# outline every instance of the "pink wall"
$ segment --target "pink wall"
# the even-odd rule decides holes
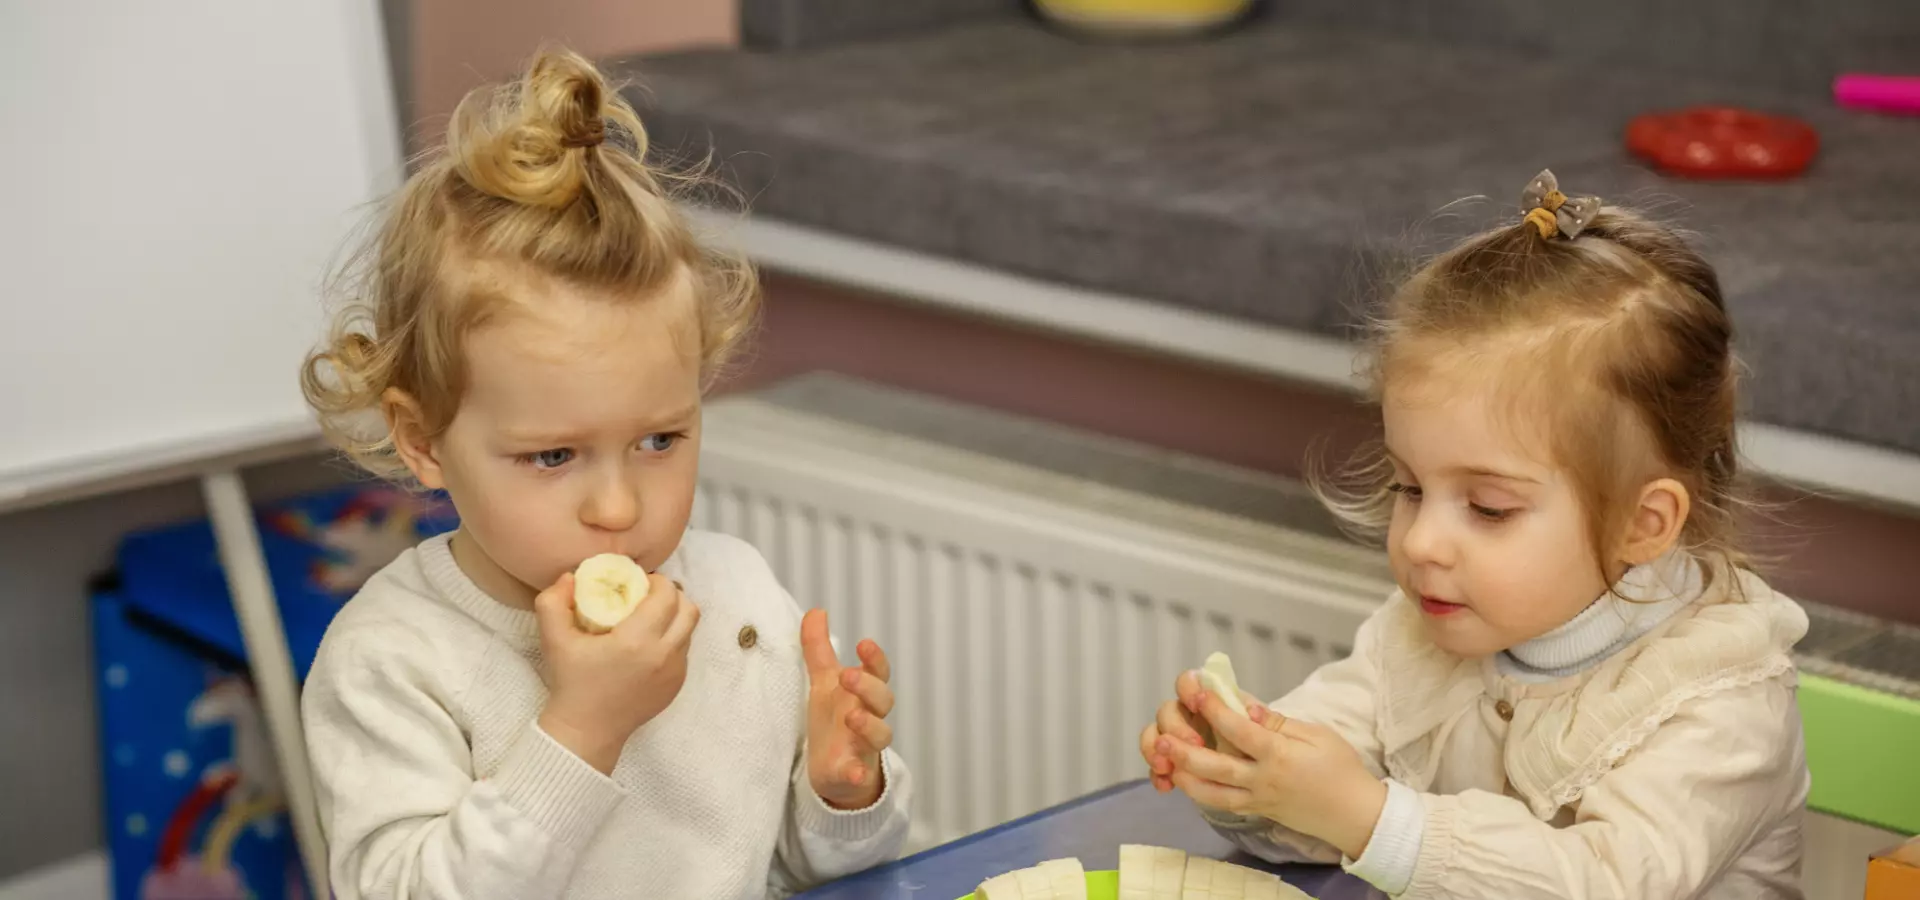
[[[1322,442],[1333,460],[1373,428],[1373,415],[1348,397],[1176,360],[1028,331],[783,276],[769,275],[766,323],[754,353],[728,389],[742,389],[808,370],[829,370],[1040,418],[1270,472],[1297,477],[1307,454]],[[1782,502],[1770,521],[1753,528],[1760,549],[1779,558],[1769,573],[1772,584],[1796,597],[1920,624],[1914,549],[1920,546],[1920,518],[1778,490],[1767,499]]]
[[[412,0],[410,53],[413,108],[410,118],[416,140],[437,135],[460,98],[474,86],[512,74],[545,40],[559,41],[593,59],[694,45],[730,45],[736,42],[737,0],[428,0]]]

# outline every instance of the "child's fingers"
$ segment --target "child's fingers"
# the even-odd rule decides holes
[[[1176,678],[1175,687],[1176,696],[1183,707],[1192,712],[1198,713],[1200,700],[1206,693],[1196,672],[1189,670],[1183,672]]]
[[[1160,736],[1160,732],[1156,725],[1147,725],[1140,734],[1140,749],[1142,756],[1157,784],[1172,771],[1173,763],[1167,756],[1158,752],[1155,745]]]
[[[891,744],[893,737],[892,727],[882,719],[869,713],[865,710],[856,708],[848,713],[846,723],[859,741],[864,744],[869,752],[877,754],[887,749]]]
[[[841,671],[841,686],[861,701],[863,705],[876,716],[883,718],[891,713],[895,700],[893,693],[885,681],[866,670],[849,668]]]
[[[573,595],[574,576],[570,571],[562,574],[552,586],[536,595],[534,602],[537,624],[541,632],[551,640],[557,640],[577,629],[573,621],[574,600]]]
[[[1245,815],[1251,808],[1251,794],[1243,789],[1224,785],[1204,779],[1185,769],[1177,769],[1170,777],[1171,783],[1199,805],[1239,815]]]
[[[1248,705],[1248,714],[1250,719],[1272,733],[1279,734],[1289,721],[1289,717],[1264,705],[1255,702]]]
[[[803,616],[801,627],[801,641],[803,654],[811,682],[817,683],[840,672],[841,668],[832,647],[826,612],[821,609],[814,609],[806,612]]]
[[[856,648],[856,652],[862,662],[863,668],[872,674],[882,682],[890,682],[890,660],[879,644],[871,639],[860,641]]]
[[[682,596],[676,598],[677,606],[673,619],[668,625],[663,637],[669,645],[678,646],[687,642],[698,623],[701,615],[698,607]]]
[[[1193,725],[1184,709],[1177,700],[1163,703],[1157,714],[1156,723],[1159,731],[1176,740],[1199,746],[1205,746],[1205,739]]]
[[[1190,772],[1206,780],[1229,786],[1243,787],[1252,783],[1256,771],[1252,763],[1247,760],[1204,748],[1188,747],[1166,739],[1162,745],[1162,751],[1171,758],[1174,768]]]
[[[1264,757],[1275,736],[1265,728],[1256,724],[1249,717],[1234,712],[1215,696],[1208,695],[1202,698],[1200,711],[1216,736],[1238,748],[1245,753],[1256,758]]]
[[[624,619],[614,626],[614,632],[638,641],[652,640],[662,636],[673,623],[682,598],[676,583],[657,573],[647,575],[648,583],[647,593]]]

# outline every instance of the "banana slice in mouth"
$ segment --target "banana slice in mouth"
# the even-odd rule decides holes
[[[644,569],[628,557],[620,554],[605,553],[588,558],[576,568],[574,593],[576,622],[583,630],[594,633],[607,633],[628,617],[649,592],[649,579]]]

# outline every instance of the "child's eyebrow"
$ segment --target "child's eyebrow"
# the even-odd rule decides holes
[[[698,404],[690,403],[662,415],[646,417],[645,421],[649,423],[649,427],[656,427],[681,424],[691,420],[698,410]]]
[[[545,446],[562,446],[580,442],[588,437],[584,432],[555,429],[544,430],[536,428],[521,429],[505,428],[502,432],[504,438],[510,442],[522,444],[537,444]],[[698,412],[698,404],[690,404],[659,415],[651,415],[639,420],[644,427],[650,429],[672,427],[686,423]]]
[[[1481,466],[1452,466],[1442,470],[1449,473],[1532,484],[1541,484],[1540,479]]]
[[[1462,475],[1472,477],[1481,477],[1507,481],[1538,485],[1544,483],[1539,479],[1528,476],[1484,466],[1466,465],[1455,465],[1442,468],[1440,474]],[[1410,468],[1391,449],[1383,447],[1384,454],[1391,463],[1402,468]]]
[[[545,446],[560,446],[577,442],[580,436],[573,432],[504,429],[502,435],[507,441],[517,444],[537,444]]]

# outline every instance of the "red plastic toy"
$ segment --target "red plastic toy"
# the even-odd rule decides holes
[[[1698,107],[1635,117],[1626,131],[1627,148],[1667,174],[1701,179],[1786,179],[1804,171],[1817,153],[1819,141],[1815,130],[1797,119],[1727,107]]]

